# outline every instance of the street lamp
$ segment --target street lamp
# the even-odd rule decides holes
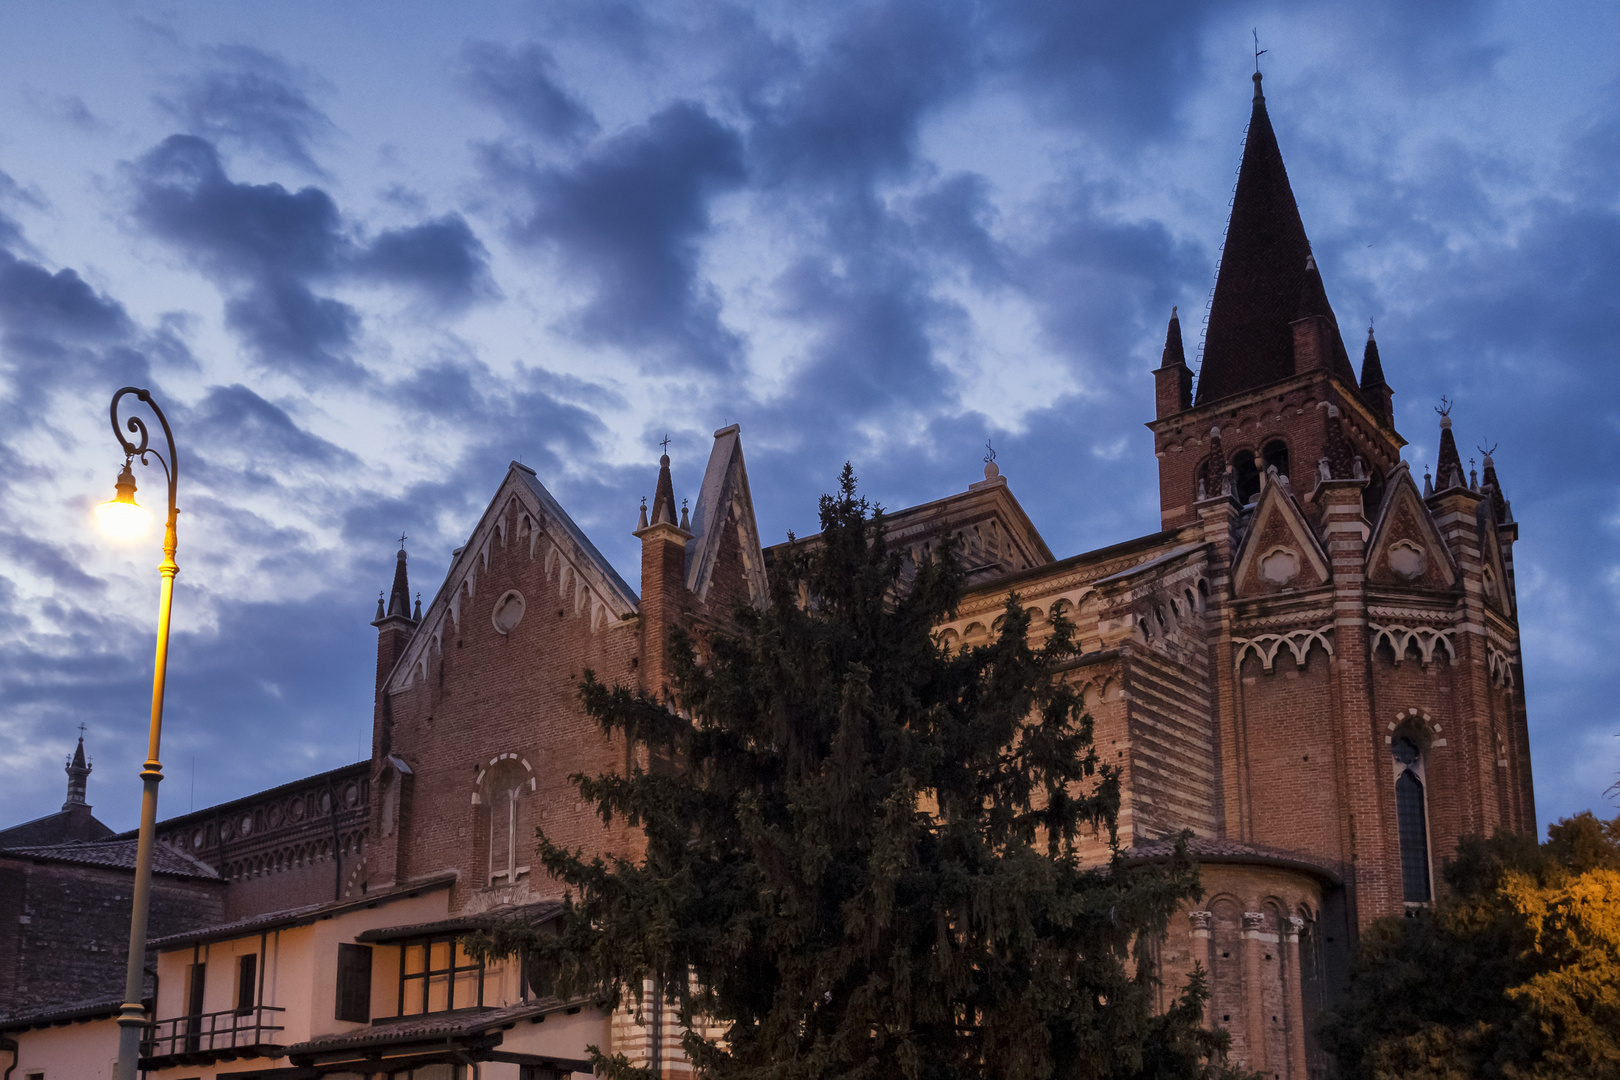
[[[136,539],[150,522],[151,515],[133,500],[136,488],[130,462],[138,457],[145,466],[151,457],[163,465],[168,481],[168,511],[161,566],[160,609],[154,669],[147,759],[140,774],[144,786],[139,827],[124,1000],[119,1013],[120,1038],[115,1080],[135,1080],[146,1016],[142,1003],[158,785],[163,778],[159,756],[174,578],[178,569],[175,561],[177,458],[172,432],[165,417],[146,389],[123,387],[113,396],[110,412],[113,429],[126,457],[115,487],[115,498],[96,507],[96,515],[103,528],[122,539]],[[119,425],[119,403],[128,394],[147,405],[160,423],[167,446],[167,456],[150,446],[146,423],[137,416],[127,417],[127,430],[139,440],[131,443]]]

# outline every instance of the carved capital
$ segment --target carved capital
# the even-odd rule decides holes
[[[1265,928],[1265,915],[1260,912],[1244,912],[1242,916],[1242,928],[1245,933],[1260,932]]]
[[[1305,919],[1295,916],[1286,919],[1287,929],[1287,934],[1291,940],[1297,940],[1303,931],[1305,924]]]
[[[1192,931],[1196,933],[1208,933],[1211,927],[1212,912],[1205,910],[1196,910],[1187,912]]]

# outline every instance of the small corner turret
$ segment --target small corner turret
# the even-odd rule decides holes
[[[1155,371],[1156,391],[1156,416],[1160,419],[1191,409],[1193,401],[1193,375],[1186,363],[1182,332],[1177,308],[1173,307],[1167,330],[1160,368]]]
[[[419,601],[413,618],[407,568],[407,553],[403,542],[408,538],[401,536],[394,577],[386,602],[379,596],[377,617],[371,622],[378,630],[378,655],[376,677],[376,686],[380,689],[402,654],[420,618]]]

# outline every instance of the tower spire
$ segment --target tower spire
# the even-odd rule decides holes
[[[665,451],[660,458],[660,468],[651,513],[651,524],[655,525],[663,523],[676,524],[676,513],[670,465],[670,458],[667,452],[668,439],[667,435],[661,444]]]
[[[1262,75],[1255,71],[1252,111],[1214,294],[1212,299],[1196,399],[1198,406],[1287,378],[1295,373],[1295,336],[1293,326],[1303,307],[1326,323],[1322,365],[1353,390],[1357,385],[1338,334],[1337,325],[1319,280],[1312,281],[1314,260],[1261,91]]]
[[[80,806],[88,808],[86,797],[88,776],[93,768],[87,761],[84,748],[83,726],[81,723],[77,746],[74,755],[65,768],[68,778],[67,798],[62,807],[64,811]]]
[[[407,555],[404,545],[405,536],[400,538],[401,547],[397,555],[395,573],[385,612],[385,616],[399,616],[407,619],[411,618],[411,607],[407,568]]]
[[[1449,413],[1453,403],[1443,397],[1441,406],[1436,409],[1440,416],[1441,433],[1439,442],[1438,463],[1435,473],[1435,490],[1442,492],[1452,488],[1466,486],[1459,453],[1452,430],[1452,423]]]

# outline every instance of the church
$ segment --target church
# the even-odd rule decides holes
[[[1167,997],[1198,963],[1211,975],[1208,1022],[1231,1032],[1233,1062],[1281,1080],[1327,1075],[1312,1025],[1344,978],[1357,935],[1374,919],[1421,910],[1443,886],[1438,873],[1462,836],[1536,829],[1512,561],[1518,531],[1491,457],[1465,472],[1448,415],[1440,418],[1438,466],[1419,479],[1402,460],[1390,385],[1370,330],[1357,374],[1316,266],[1256,76],[1247,138],[1196,376],[1172,312],[1147,420],[1159,465],[1159,530],[1083,554],[1054,555],[993,462],[963,491],[889,515],[889,544],[915,561],[954,537],[969,572],[967,594],[939,641],[953,649],[990,639],[1010,591],[1031,611],[1036,638],[1060,611],[1075,625],[1084,652],[1054,674],[1082,691],[1100,752],[1122,771],[1121,841],[1136,859],[1159,858],[1188,829],[1205,888],[1154,950]],[[549,1078],[589,1072],[586,1046],[624,1053],[667,1077],[689,1074],[670,1017],[547,997],[514,963],[479,964],[456,938],[501,918],[541,923],[557,914],[559,889],[531,864],[533,830],[588,851],[634,853],[633,831],[603,824],[567,778],[625,765],[627,748],[606,738],[577,702],[581,675],[657,693],[666,683],[666,642],[677,628],[723,633],[739,605],[764,605],[775,551],[758,536],[739,427],[717,430],[700,488],[682,499],[664,457],[634,532],[642,544],[638,595],[529,468],[513,463],[428,604],[412,603],[405,551],[378,611],[375,715],[370,759],[159,823],[162,889],[188,900],[153,938],[144,1068],[152,1078]],[[127,875],[129,838],[90,827],[87,806],[53,826],[0,836],[0,903],[19,916],[0,925],[0,1034],[21,1078],[110,1076],[120,977],[58,997],[19,976],[20,933],[63,896],[41,884],[69,858]],[[84,805],[84,776],[70,768],[70,805]],[[122,972],[121,937],[103,945]]]

